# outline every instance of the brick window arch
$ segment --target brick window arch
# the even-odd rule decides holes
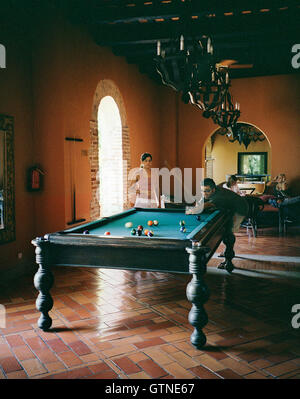
[[[101,159],[99,159],[99,137],[98,114],[99,107],[101,100],[105,97],[112,97],[118,108],[121,121],[122,150],[123,172],[123,209],[127,209],[129,206],[127,200],[127,177],[131,166],[130,155],[129,128],[128,130],[127,121],[124,103],[122,96],[117,86],[113,81],[105,79],[99,82],[95,91],[93,102],[92,116],[90,122],[90,150],[89,155],[91,171],[91,181],[92,197],[90,207],[90,214],[91,220],[95,220],[101,216],[100,201],[100,182],[99,161],[101,165]]]

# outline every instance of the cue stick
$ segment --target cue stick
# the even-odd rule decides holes
[[[76,219],[76,183],[75,168],[76,166],[74,160],[74,156],[76,156],[75,151],[75,143],[78,142],[83,142],[83,139],[81,139],[73,137],[66,137],[65,140],[67,141],[71,141],[70,146],[69,144],[70,164],[70,177],[71,197],[72,219],[71,221],[66,224],[70,225],[75,224],[81,222],[86,220],[82,218],[80,219]]]

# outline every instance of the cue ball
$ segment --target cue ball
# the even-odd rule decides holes
[[[157,220],[154,220],[153,223],[156,227],[159,223]]]
[[[108,232],[105,232],[105,235],[110,235],[110,232],[106,231]]]
[[[85,234],[89,234],[90,233],[89,230],[86,230],[82,233]]]
[[[127,228],[131,228],[133,226],[132,222],[128,222],[126,223],[125,224],[126,229]]]
[[[153,225],[153,221],[150,220],[147,222],[148,226],[152,226]]]

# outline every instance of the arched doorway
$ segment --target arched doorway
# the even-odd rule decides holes
[[[98,123],[99,163],[100,195],[100,217],[108,216],[123,211],[123,165],[122,142],[122,130],[120,114],[117,104],[111,96],[106,96],[101,99],[98,110]]]
[[[124,103],[122,96],[118,88],[112,80],[103,80],[98,83],[94,96],[92,116],[90,123],[90,141],[91,139],[90,154],[91,180],[92,194],[90,209],[91,220],[97,219],[107,213],[111,213],[128,208],[127,197],[127,177],[131,166],[130,155],[129,130],[127,126],[127,121]],[[114,152],[112,147],[116,145],[119,151],[115,152],[113,165],[114,173],[116,179],[114,185],[120,186],[116,192],[115,198],[120,197],[115,201],[113,199],[114,205],[109,210],[107,207],[110,200],[108,192],[114,193],[115,189],[107,188],[106,183],[109,179],[108,173],[110,160],[106,156],[104,148],[109,148],[109,151]],[[108,139],[104,145],[102,139],[111,135],[111,129],[116,144],[112,144],[112,140]],[[103,169],[101,159],[106,159],[104,163],[105,167]],[[107,110],[110,103],[111,111]]]
[[[237,139],[233,140],[232,134],[223,128],[219,128],[212,132],[205,144],[205,176],[213,178],[217,185],[226,180],[226,176],[229,175],[238,173],[238,164],[239,154],[254,153],[267,153],[267,159],[266,174],[270,176],[272,163],[271,154],[271,145],[265,133],[256,126],[252,124],[244,122],[238,122],[237,124],[238,128],[246,134],[248,133],[252,137],[251,141],[245,139],[245,145],[242,141],[241,145]],[[266,180],[269,178],[266,175]]]

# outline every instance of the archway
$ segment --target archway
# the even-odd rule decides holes
[[[123,205],[123,209],[128,209],[127,196],[127,177],[131,166],[130,155],[129,130],[127,126],[127,121],[124,103],[122,96],[118,88],[112,80],[103,80],[99,82],[95,91],[93,103],[92,116],[90,123],[90,141],[91,139],[90,154],[91,180],[92,194],[90,209],[91,220],[98,219],[103,213],[100,208],[101,204],[100,193],[101,195],[101,187],[99,163],[99,129],[98,116],[99,106],[102,100],[106,97],[112,98],[118,111],[121,131],[121,144],[120,142],[122,165],[123,165],[121,173],[123,182],[122,187],[123,193],[122,197]]]
[[[238,127],[246,132],[250,132],[256,138],[249,143],[240,144],[238,140],[233,141],[232,136],[229,135],[227,129],[218,128],[211,133],[204,146],[205,160],[205,176],[213,178],[217,185],[226,180],[226,175],[237,174],[238,172],[238,163],[239,153],[267,153],[267,161],[266,174],[270,176],[272,162],[271,145],[265,133],[255,125],[245,122],[237,122]],[[269,178],[266,175],[266,180]]]

